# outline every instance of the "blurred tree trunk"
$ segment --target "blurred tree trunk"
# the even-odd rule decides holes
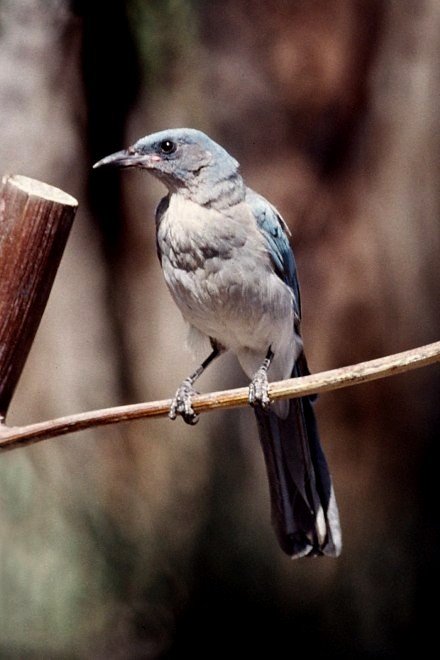
[[[9,422],[19,424],[63,414],[170,394],[182,375],[167,376],[164,392],[154,382],[162,377],[158,338],[164,335],[158,321],[148,322],[160,297],[148,294],[150,262],[159,270],[154,251],[154,221],[135,238],[125,225],[118,177],[92,180],[91,165],[99,156],[121,147],[126,117],[139,85],[139,71],[124,2],[70,3],[60,0],[22,0],[1,3],[1,160],[4,171],[29,175],[57,186],[74,195],[80,202],[79,212],[38,335],[10,409]],[[0,563],[0,655],[21,657],[26,650],[42,657],[98,654],[118,637],[117,647],[155,653],[170,637],[173,624],[169,612],[186,563],[186,551],[197,528],[199,513],[191,506],[203,480],[206,445],[188,445],[181,426],[159,422],[155,425],[135,424],[83,434],[1,457],[0,476],[3,483],[0,520],[7,543],[2,544]],[[149,595],[170,579],[170,595]],[[165,575],[169,554],[176,559],[171,577]],[[149,612],[146,623],[136,612]]]

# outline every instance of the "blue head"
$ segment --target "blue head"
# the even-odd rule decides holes
[[[200,203],[208,203],[212,194],[214,199],[218,196],[216,190],[222,182],[224,190],[236,188],[244,195],[244,185],[238,170],[240,165],[228,152],[202,132],[194,129],[184,128],[176,128],[162,131],[143,137],[127,149],[107,156],[95,164],[94,168],[104,166],[134,167],[145,169],[164,183],[171,192],[179,192]]]

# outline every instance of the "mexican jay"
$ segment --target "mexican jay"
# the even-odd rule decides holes
[[[218,144],[198,130],[183,128],[166,130],[144,137],[128,148],[100,160],[94,167],[111,166],[143,168],[159,180],[168,188],[168,194],[160,201],[156,213],[157,249],[166,283],[174,300],[188,325],[190,346],[205,347],[208,356],[196,371],[182,382],[173,400],[169,417],[182,416],[187,423],[195,423],[197,416],[192,408],[193,384],[213,359],[228,350],[233,352],[250,380],[249,399],[254,408],[269,481],[273,525],[281,548],[292,557],[340,554],[341,540],[338,512],[331,480],[319,439],[311,396],[271,403],[268,394],[268,379],[277,380],[309,374],[300,333],[300,296],[295,261],[289,242],[289,230],[279,213],[267,200],[246,186],[239,169],[239,163]]]

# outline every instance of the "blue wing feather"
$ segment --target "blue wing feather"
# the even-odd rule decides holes
[[[296,306],[295,310],[299,320],[301,316],[301,310],[300,293],[295,259],[288,238],[290,232],[285,222],[274,206],[269,203],[266,199],[249,188],[247,191],[246,200],[251,208],[256,220],[258,227],[264,236],[267,243],[269,253],[273,263],[275,271],[280,278],[293,290]]]
[[[258,423],[260,439],[264,455],[269,483],[273,524],[281,546],[286,553],[292,556],[315,555],[339,555],[341,547],[340,530],[336,502],[327,464],[321,447],[312,404],[313,397],[303,397],[290,400],[288,418],[279,418],[275,411],[256,407],[255,412]],[[268,250],[276,273],[293,291],[296,317],[300,320],[300,294],[295,259],[289,243],[289,230],[279,213],[269,202],[252,190],[248,190],[246,199],[252,210],[259,228],[265,238]],[[292,377],[303,376],[309,373],[305,356],[303,351],[295,362]]]

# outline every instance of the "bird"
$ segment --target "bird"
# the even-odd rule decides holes
[[[93,167],[141,168],[166,185],[167,192],[156,208],[156,246],[165,282],[188,327],[188,345],[199,352],[204,350],[207,357],[179,386],[171,404],[169,416],[172,420],[179,416],[190,425],[199,421],[192,404],[195,382],[212,362],[227,351],[233,352],[249,380],[249,402],[254,409],[268,480],[272,524],[281,549],[292,558],[311,556],[338,556],[341,551],[341,533],[338,509],[331,477],[321,444],[314,409],[314,397],[310,396],[270,402],[269,381],[309,375],[301,333],[301,300],[296,263],[290,243],[290,231],[282,216],[270,202],[246,185],[238,161],[221,146],[202,131],[192,128],[170,128],[143,137],[127,148],[102,158]]]

